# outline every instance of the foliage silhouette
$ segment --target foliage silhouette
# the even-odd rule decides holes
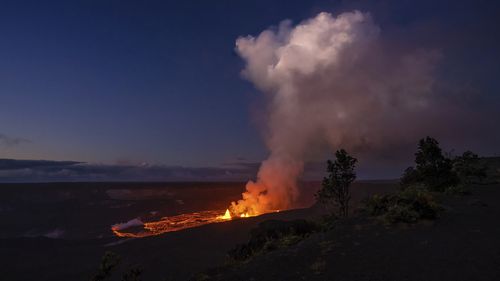
[[[334,206],[338,208],[337,211],[339,216],[344,217],[348,216],[349,208],[349,202],[351,198],[349,187],[356,178],[355,168],[357,161],[357,159],[351,156],[342,148],[335,153],[336,159],[335,161],[327,160],[327,171],[328,175],[323,180],[321,189],[316,193],[316,197],[319,202],[329,206]]]
[[[453,170],[456,174],[461,182],[466,185],[469,185],[475,181],[481,182],[486,176],[486,169],[487,167],[481,164],[478,155],[470,151],[466,151],[460,156],[456,157],[453,161]]]
[[[91,281],[100,281],[105,280],[110,277],[113,270],[113,269],[117,267],[121,260],[120,256],[115,253],[107,250],[101,260],[101,262],[99,268],[97,272],[91,279]]]
[[[444,156],[437,140],[428,136],[425,138],[420,140],[418,144],[418,149],[415,155],[415,168],[410,167],[405,170],[400,182],[402,187],[406,188],[413,185],[423,185],[431,191],[436,191],[440,192],[445,191],[448,187],[453,186],[459,183],[459,178],[453,170],[453,161]]]

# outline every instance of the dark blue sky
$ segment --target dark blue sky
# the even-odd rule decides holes
[[[1,1],[0,8],[0,143],[0,158],[70,160],[97,163],[147,163],[189,166],[216,166],[243,158],[250,162],[261,161],[267,154],[251,110],[260,104],[260,96],[252,86],[239,75],[244,64],[234,51],[235,39],[239,36],[258,33],[286,18],[296,22],[308,18],[321,11],[336,13],[356,8],[371,13],[383,32],[406,43],[441,49],[444,55],[443,79],[466,81],[471,88],[483,93],[470,104],[476,108],[498,106],[498,79],[500,72],[500,46],[498,33],[500,9],[491,1],[375,1],[316,1],[239,1],[229,0],[207,1],[17,1]],[[489,146],[482,152],[494,154],[500,149]]]

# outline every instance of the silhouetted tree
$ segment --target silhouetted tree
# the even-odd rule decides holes
[[[453,161],[453,170],[457,175],[461,182],[467,185],[471,184],[473,180],[482,181],[486,176],[486,166],[480,164],[479,156],[470,151],[466,151],[460,156],[456,157]]]
[[[458,184],[458,178],[452,169],[452,161],[444,156],[437,140],[431,137],[427,137],[420,140],[418,145],[418,149],[415,155],[416,168],[411,167],[405,170],[403,177],[401,179],[401,186],[406,187],[416,184],[422,184],[432,191],[443,191],[448,187]]]
[[[357,159],[351,156],[343,149],[342,149],[335,152],[336,159],[333,163],[330,159],[327,162],[327,171],[328,175],[323,180],[321,188],[316,195],[318,201],[323,204],[334,205],[338,207],[338,215],[344,217],[348,215],[349,207],[349,202],[351,198],[349,188],[352,182],[356,179],[355,166],[357,162]]]

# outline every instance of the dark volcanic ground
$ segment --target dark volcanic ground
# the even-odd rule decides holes
[[[99,264],[100,258],[106,250],[116,250],[106,245],[125,240],[113,235],[110,229],[112,224],[123,222],[139,217],[145,221],[159,219],[160,217],[201,210],[225,209],[230,201],[240,198],[245,183],[42,183],[38,184],[0,184],[0,220],[2,224],[0,228],[0,280],[88,280]],[[144,251],[137,256],[149,261],[148,255],[164,254],[161,248],[153,246],[154,252],[145,246]],[[175,256],[165,254],[165,262],[176,260]],[[121,248],[129,244],[133,248],[138,241],[132,241],[118,246]]]
[[[445,209],[438,221],[387,227],[362,216],[353,217],[342,222],[332,231],[315,234],[293,246],[256,257],[246,263],[225,268],[226,252],[237,244],[248,241],[250,229],[266,219],[281,219],[310,218],[319,215],[316,208],[299,209],[211,225],[140,239],[124,239],[113,237],[109,229],[110,224],[141,216],[147,217],[155,209],[161,216],[206,209],[223,209],[230,200],[238,199],[244,184],[185,184],[181,185],[151,184],[101,184],[0,185],[0,217],[3,223],[0,232],[0,280],[88,280],[95,271],[105,251],[114,251],[122,257],[122,262],[112,279],[120,280],[122,271],[137,264],[144,269],[143,280],[192,280],[195,275],[218,280],[500,280],[500,205],[500,185],[494,184],[475,186],[470,196],[444,198]],[[353,191],[355,202],[371,194],[392,191],[396,184],[388,182],[365,182],[354,184]],[[311,201],[315,184],[309,184],[303,192]]]
[[[438,281],[447,280],[500,280],[500,185],[475,186],[471,196],[445,198],[443,202],[446,209],[438,220],[433,222],[423,222],[413,225],[385,226],[370,219],[362,216],[348,219],[342,222],[332,231],[315,234],[293,246],[256,257],[248,263],[209,271],[203,277],[207,280],[336,280],[341,281],[434,280]]]
[[[0,184],[0,217],[4,227],[0,232],[0,238],[15,237],[27,237],[46,236],[54,238],[73,239],[106,238],[112,236],[110,226],[115,223],[125,222],[134,218],[139,217],[145,220],[154,220],[162,217],[200,210],[224,210],[228,204],[228,200],[237,200],[244,189],[244,183],[41,183],[37,184]]]
[[[0,218],[2,222],[0,233],[0,264],[1,280],[88,280],[97,268],[104,251],[117,252],[122,258],[122,266],[118,272],[137,264],[144,269],[144,280],[187,280],[196,273],[224,263],[227,251],[239,243],[245,242],[248,238],[248,233],[257,223],[270,218],[283,219],[306,218],[316,216],[314,209],[300,209],[199,227],[153,237],[137,239],[126,239],[114,237],[109,229],[112,224],[140,217],[144,220],[152,220],[165,216],[202,210],[224,210],[230,201],[239,199],[245,183],[59,183],[46,184],[0,184]],[[353,190],[355,201],[373,193],[384,192],[394,189],[394,184],[386,182],[355,183]],[[302,199],[298,206],[307,206],[313,202],[313,195],[319,183],[302,184]],[[122,274],[115,274],[114,279],[119,280]]]

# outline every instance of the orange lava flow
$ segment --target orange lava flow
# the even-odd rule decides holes
[[[145,222],[142,227],[133,227],[122,229],[120,229],[119,225],[114,225],[110,228],[116,236],[121,237],[138,238],[162,234],[163,233],[177,231],[212,223],[217,223],[227,221],[232,219],[231,213],[227,209],[224,214],[224,211],[204,211],[167,217],[164,217],[157,221],[149,222]]]
[[[247,213],[243,213],[238,215],[234,215],[227,209],[224,211],[215,211],[211,210],[177,215],[176,216],[164,217],[157,221],[146,222],[139,226],[122,227],[123,224],[116,224],[111,227],[112,232],[118,237],[139,238],[157,235],[164,233],[177,231],[213,223],[219,223],[235,219],[246,218],[254,216]],[[279,212],[279,210],[275,210],[274,212]]]

